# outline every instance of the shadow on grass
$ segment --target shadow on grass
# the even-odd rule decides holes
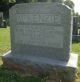
[[[80,43],[80,41],[72,41],[72,43]]]
[[[45,82],[40,79],[42,78],[30,76],[26,77],[21,77],[20,74],[19,75],[16,71],[7,69],[2,65],[0,67],[0,82]]]

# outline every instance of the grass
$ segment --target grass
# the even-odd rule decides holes
[[[19,76],[16,76],[16,73],[13,74],[13,72],[10,72],[1,67],[0,69],[0,82],[41,82],[40,78],[36,78],[35,80],[33,77],[31,79],[30,78],[27,78],[27,81],[26,81],[26,78],[24,78],[24,81],[23,81],[23,79],[20,79],[20,77]],[[5,53],[10,50],[10,38],[9,37],[10,37],[10,30],[9,27],[8,28],[0,28],[0,56],[2,56]],[[74,43],[72,44],[72,52],[79,54],[79,60],[80,60],[80,43]],[[80,61],[78,61],[78,81],[77,82],[80,82]],[[1,58],[0,58],[0,64],[2,64]],[[3,78],[5,77],[6,79]],[[1,76],[4,76],[4,77]],[[10,80],[10,81],[7,80]],[[4,81],[4,80],[6,80]],[[7,75],[6,75],[7,74]],[[22,80],[22,81],[21,81]]]
[[[73,45],[72,45],[72,52],[78,54],[78,57],[79,59],[78,60],[80,60],[80,43],[73,43]],[[80,61],[78,61],[78,67],[79,67],[79,69],[80,69]],[[79,71],[80,71],[80,70]]]
[[[9,50],[10,50],[10,37],[9,39],[10,35],[10,31],[9,27],[7,28],[0,28],[0,56]]]
[[[80,42],[78,43],[73,43],[72,47],[72,51],[73,53],[77,53],[78,55],[78,80],[77,78],[78,81],[76,82],[80,82]]]

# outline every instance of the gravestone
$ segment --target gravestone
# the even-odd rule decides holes
[[[78,17],[74,16],[73,19],[73,35],[78,35]]]
[[[66,7],[67,6],[57,3],[25,3],[23,4],[18,4],[14,6],[10,9],[10,23],[11,29],[10,27],[11,33],[11,52],[4,54],[3,59],[3,64],[9,68],[12,68],[21,69],[25,71],[25,73],[33,75],[40,75],[38,74],[49,72],[49,75],[50,79],[57,80],[57,79],[60,80],[60,79],[64,81],[64,80],[71,81],[75,79],[75,75],[77,66],[77,55],[75,54],[71,54],[70,51],[72,40],[72,22],[71,9]],[[61,75],[64,73],[65,77]],[[67,74],[65,74],[66,71]],[[58,76],[56,75],[57,73],[58,75]],[[60,75],[58,74],[61,73]]]
[[[3,12],[0,12],[0,29],[3,25]]]
[[[73,41],[80,41],[80,35],[78,35],[78,18],[79,17],[75,16],[73,18]]]
[[[3,12],[0,12],[0,28],[6,28],[7,26],[6,22],[3,17]]]

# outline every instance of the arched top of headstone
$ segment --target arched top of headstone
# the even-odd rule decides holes
[[[72,27],[71,26],[72,22],[71,13],[71,9],[64,5],[65,4],[55,3],[49,3],[43,2],[45,3],[27,3],[17,4],[10,9],[10,17],[11,33],[12,49],[12,53],[23,54],[32,55],[41,57],[52,58],[50,59],[66,60],[64,61],[68,60],[69,56],[71,40]]]
[[[56,3],[58,2],[52,3],[48,3],[42,2],[44,3],[40,3],[36,2],[38,3],[27,3],[17,4],[10,9],[12,13],[13,9],[15,12],[20,12],[27,13],[25,12],[30,13],[38,13],[40,12],[47,13],[45,12],[49,13],[47,12],[52,13],[59,13],[57,12],[64,14],[65,12],[65,14],[69,12],[71,12],[71,8],[65,5],[66,4]],[[36,8],[36,12],[35,10]],[[30,8],[32,9],[29,9]]]

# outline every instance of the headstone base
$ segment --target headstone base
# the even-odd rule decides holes
[[[73,35],[72,40],[76,42],[80,42],[80,35]]]
[[[70,61],[65,61],[53,60],[46,58],[38,57],[22,55],[21,56],[19,55],[13,54],[10,52],[9,52],[3,55],[3,65],[6,66],[6,67],[11,69],[15,69],[21,72],[21,71],[25,73],[21,74],[23,77],[26,76],[41,76],[43,75],[47,77],[47,81],[51,81],[50,80],[54,82],[73,82],[75,79],[77,71],[77,67],[78,55],[76,54],[71,53],[69,60]]]

